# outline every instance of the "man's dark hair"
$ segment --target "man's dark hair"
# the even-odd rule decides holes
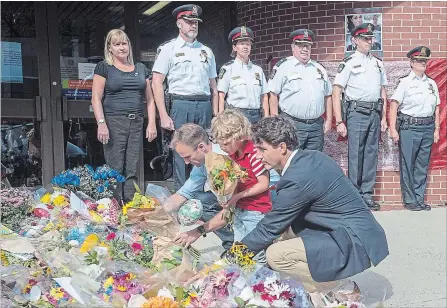
[[[294,150],[298,147],[299,143],[296,131],[294,125],[288,120],[282,117],[268,117],[262,119],[256,123],[252,125],[252,136],[253,140],[257,145],[263,141],[275,147],[279,146],[280,143],[284,142],[289,150]]]

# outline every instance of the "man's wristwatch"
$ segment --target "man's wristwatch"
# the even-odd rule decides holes
[[[105,119],[99,119],[97,122],[98,125],[101,124],[105,123],[104,124],[106,123]]]
[[[197,229],[198,232],[201,233],[202,236],[205,237],[206,237],[206,232],[204,227],[203,226],[199,226]]]
[[[336,126],[338,126],[344,122],[342,121],[336,121]]]

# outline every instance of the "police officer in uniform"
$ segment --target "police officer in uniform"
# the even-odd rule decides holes
[[[315,35],[311,30],[305,29],[301,29],[292,32],[290,35],[292,42],[291,46],[293,55],[277,62],[272,71],[268,82],[270,93],[270,112],[272,116],[278,115],[278,107],[280,108],[283,116],[293,121],[297,130],[300,148],[323,151],[324,141],[324,134],[331,129],[332,121],[332,86],[325,69],[322,65],[315,61],[310,59],[311,53],[311,48],[315,39]],[[323,126],[323,121],[322,114],[326,111],[326,121]]]
[[[249,120],[252,123],[259,121],[263,115],[261,110],[263,109],[265,117],[269,115],[268,98],[268,89],[266,79],[262,68],[252,63],[249,58],[254,38],[253,31],[247,27],[244,26],[233,29],[229,34],[228,39],[232,46],[235,59],[223,65],[219,72],[219,79],[217,88],[219,92],[219,114],[226,108],[235,108],[241,111]]]
[[[420,46],[411,50],[407,55],[410,59],[411,73],[406,77],[402,78],[396,90],[391,98],[392,102],[390,108],[390,137],[394,140],[399,142],[400,154],[400,178],[401,188],[404,205],[410,211],[431,210],[430,206],[424,203],[424,196],[427,182],[426,182],[432,144],[438,142],[440,125],[439,108],[440,100],[438,88],[434,80],[424,74],[431,52],[429,48],[424,46]]]
[[[213,113],[217,114],[218,102],[217,87],[215,78],[217,77],[215,58],[211,49],[196,40],[198,32],[198,24],[202,10],[198,5],[187,4],[176,8],[172,14],[176,18],[179,31],[178,37],[159,46],[156,59],[153,68],[153,89],[155,101],[160,115],[162,129],[175,130],[185,123],[194,123],[206,128],[210,127]],[[175,188],[179,189],[185,182],[187,175],[186,167],[183,159],[174,152],[174,180]],[[163,87],[163,82],[166,77],[172,104],[169,116],[165,106]]]
[[[386,94],[385,87],[387,80],[382,61],[369,53],[372,43],[374,26],[368,22],[354,28],[351,32],[357,47],[356,52],[347,58],[339,65],[337,74],[334,81],[333,99],[337,130],[340,135],[344,136],[348,135],[348,176],[356,187],[371,210],[380,210],[380,205],[371,199],[376,175],[380,131],[384,132],[387,128],[386,115]],[[341,94],[344,89],[343,105],[341,101]]]

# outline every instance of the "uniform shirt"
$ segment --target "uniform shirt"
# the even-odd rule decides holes
[[[332,92],[332,86],[324,67],[315,61],[309,60],[307,64],[303,64],[292,55],[279,65],[275,66],[274,70],[268,82],[269,91],[279,95],[279,108],[288,114],[301,119],[315,119],[320,117],[325,111],[325,96],[330,96]]]
[[[397,88],[390,99],[399,102],[399,111],[404,114],[414,117],[426,117],[433,116],[436,108],[440,103],[439,91],[435,81],[429,78],[424,74],[422,78],[419,77],[412,71],[408,76],[401,79]]]
[[[230,156],[236,163],[248,173],[247,179],[243,182],[238,182],[237,191],[241,192],[251,188],[258,183],[257,177],[263,174],[266,170],[260,159],[255,158],[257,149],[252,141],[247,141],[244,146],[243,152],[241,156],[237,158],[236,153]],[[265,191],[256,195],[240,199],[237,203],[237,207],[245,210],[254,211],[265,213],[270,211],[272,207],[270,195],[270,190]]]
[[[186,42],[180,36],[175,39],[160,45],[157,51],[157,57],[153,66],[153,72],[157,72],[166,75],[170,94],[187,95],[210,95],[210,79],[217,78],[215,58],[213,53],[210,48],[197,41],[190,43]]]
[[[339,67],[338,72],[333,83],[345,88],[346,99],[367,102],[377,102],[380,97],[381,99],[381,86],[387,85],[388,83],[382,61],[370,54],[365,55],[357,51],[342,62]]]
[[[261,67],[254,64],[250,61],[246,64],[238,58],[222,66],[219,73],[219,80],[217,88],[219,92],[226,93],[226,102],[233,107],[249,109],[259,109],[261,105],[261,95],[268,93],[268,89],[266,79],[263,71]]]

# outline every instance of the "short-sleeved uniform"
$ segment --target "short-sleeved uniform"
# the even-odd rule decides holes
[[[211,124],[212,114],[210,79],[217,78],[215,58],[213,53],[210,48],[197,41],[191,43],[184,41],[180,36],[161,45],[160,45],[157,51],[157,56],[152,71],[165,75],[167,79],[168,91],[171,96],[172,106],[170,112],[170,116],[173,120],[175,129],[186,123],[195,123],[205,128],[209,128]],[[184,184],[187,177],[188,171],[182,158],[176,152],[174,155],[174,183],[177,190]]]
[[[219,72],[218,91],[226,94],[225,100],[226,104],[226,108],[236,108],[243,112],[252,123],[256,122],[262,117],[261,110],[261,102],[263,95],[268,93],[268,89],[266,79],[263,71],[261,67],[254,64],[250,61],[246,64],[238,58],[225,64],[221,68]]]
[[[408,76],[401,79],[397,88],[393,94],[391,100],[398,103],[399,118],[398,116],[400,159],[400,179],[402,195],[404,204],[411,205],[423,204],[427,181],[426,182],[432,146],[434,139],[434,116],[436,107],[440,104],[440,100],[438,88],[434,80],[425,75],[421,78],[417,76],[413,71]],[[420,118],[420,122],[413,121]],[[410,123],[411,119],[414,123]]]
[[[382,61],[370,54],[365,55],[357,51],[345,60],[339,65],[338,72],[333,83],[344,88],[344,95],[346,100],[352,102],[351,106],[347,119],[348,143],[348,175],[354,185],[358,188],[360,193],[369,205],[372,201],[372,193],[375,182],[378,156],[379,139],[381,126],[381,115],[376,110],[365,113],[356,107],[356,101],[366,105],[377,104],[381,96],[381,88],[388,83]]]
[[[322,151],[324,143],[323,120],[321,117],[325,110],[325,97],[331,96],[332,92],[332,85],[329,79],[325,68],[320,64],[313,60],[309,60],[306,64],[302,64],[296,57],[292,56],[280,60],[275,66],[273,70],[268,83],[270,92],[279,95],[279,107],[283,115],[294,121],[297,130],[300,144],[300,148],[305,149],[318,150]]]
[[[141,63],[136,63],[134,71],[126,72],[120,70],[114,66],[103,61],[98,63],[94,70],[94,74],[105,78],[105,86],[102,101],[104,114],[109,133],[110,140],[107,144],[103,145],[105,160],[108,165],[126,177],[126,181],[122,187],[120,184],[116,190],[116,197],[122,199],[126,202],[132,199],[135,191],[133,183],[138,181],[137,176],[137,168],[143,135],[144,109],[146,108],[145,99],[146,82],[149,78],[149,70]]]

